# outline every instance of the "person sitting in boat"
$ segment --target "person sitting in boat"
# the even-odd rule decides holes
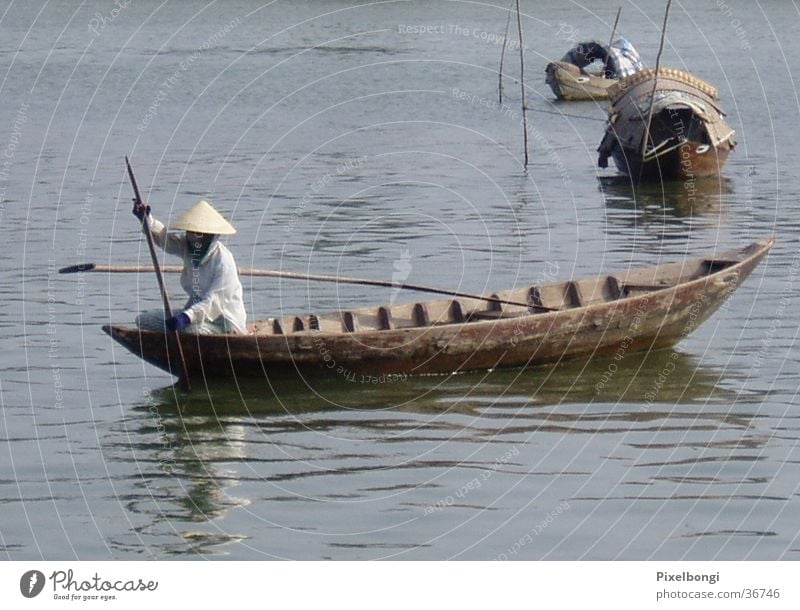
[[[184,265],[180,279],[181,285],[190,298],[181,312],[166,321],[164,311],[150,311],[140,314],[135,321],[139,328],[154,330],[169,330],[197,334],[246,333],[246,316],[243,300],[243,291],[233,254],[219,240],[219,236],[234,234],[237,230],[207,201],[202,199],[170,225],[175,229],[184,230],[184,234],[168,233],[164,225],[150,215],[150,207],[145,204],[134,202],[133,214],[142,221],[146,218],[154,242],[168,253],[183,257]]]
[[[606,78],[623,78],[644,69],[644,65],[638,53],[631,43],[623,38],[617,38],[609,48],[605,61],[605,74]]]
[[[625,38],[617,38],[610,46],[606,46],[594,40],[582,42],[571,49],[565,54],[561,61],[570,63],[578,67],[582,73],[597,76],[602,76],[608,79],[619,79],[630,75],[640,70],[644,67],[638,54],[633,46]]]
[[[569,63],[578,67],[582,73],[590,74],[595,65],[602,66],[606,60],[608,53],[605,47],[598,42],[593,40],[579,43],[568,51],[560,61]]]

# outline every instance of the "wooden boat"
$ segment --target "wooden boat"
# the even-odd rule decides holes
[[[546,82],[558,99],[567,101],[608,99],[609,88],[618,82],[619,78],[634,73],[643,67],[638,54],[631,44],[622,37],[609,46],[593,41],[581,42],[571,49],[558,61],[550,62],[546,67]],[[597,70],[591,71],[597,65]]]
[[[494,294],[495,301],[458,298],[265,319],[254,324],[250,335],[183,335],[181,341],[189,374],[197,378],[337,376],[357,381],[378,383],[380,377],[395,374],[442,374],[469,370],[524,366],[603,354],[660,348],[673,345],[711,315],[767,254],[774,241],[770,239],[727,252],[645,268],[631,269],[616,274],[524,287]],[[155,366],[179,376],[180,369],[174,334],[128,327],[104,326],[103,330],[128,350]],[[512,306],[499,300],[520,302]]]
[[[599,75],[593,75],[583,70],[574,64],[564,61],[552,61],[546,67],[546,82],[550,87],[557,99],[568,101],[591,100],[608,99],[608,89],[617,82],[617,79],[612,79]]]
[[[610,155],[619,170],[637,179],[687,180],[719,174],[730,152],[735,147],[734,130],[725,122],[716,88],[689,73],[669,68],[661,68],[656,76],[655,70],[642,70],[619,81],[608,90],[611,103],[607,129],[599,148],[598,166],[607,167]],[[654,100],[646,151],[642,150],[653,96]]]

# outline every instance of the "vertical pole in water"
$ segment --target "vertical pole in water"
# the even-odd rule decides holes
[[[621,12],[621,5],[618,9],[612,31],[608,47],[610,48],[613,43],[617,28]]]
[[[654,103],[654,98],[657,88],[659,67],[664,44],[667,22],[670,8],[672,0],[668,0],[663,21],[661,39],[656,61],[654,80],[650,98],[650,104],[642,144],[642,158],[640,164],[638,180],[640,182],[644,166],[647,149],[647,144],[649,139]]]
[[[522,111],[524,135],[524,166],[526,169],[529,162],[528,149],[528,133],[527,118],[526,95],[524,76],[524,52],[523,33],[521,19],[519,0],[516,0],[516,5],[517,21],[520,46],[520,72],[521,94]]]
[[[510,29],[511,7],[509,7],[505,31],[501,53],[499,72],[499,105],[502,106],[503,100],[503,73],[504,57],[507,45],[509,29]]]

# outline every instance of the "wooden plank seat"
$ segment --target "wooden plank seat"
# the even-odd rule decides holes
[[[555,309],[559,310],[572,308],[581,306],[583,302],[582,292],[577,282],[570,281],[552,284],[532,287],[529,292],[528,302],[532,302],[534,307],[542,307],[550,310]]]
[[[341,312],[340,332],[358,332],[362,330],[370,330],[381,329],[381,319],[379,310],[374,310],[374,313],[362,310],[356,310],[354,311],[345,311]]]

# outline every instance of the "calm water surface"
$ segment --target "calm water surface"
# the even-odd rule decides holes
[[[543,81],[544,65],[570,47],[569,35],[606,38],[618,3],[523,2],[528,95],[533,127],[531,167],[522,169],[517,54],[507,56],[506,108],[496,106],[497,72],[507,4],[438,1],[365,3],[334,1],[132,2],[116,13],[112,2],[0,2],[0,224],[4,241],[0,307],[0,555],[10,559],[290,558],[295,559],[793,559],[799,556],[798,438],[798,198],[800,183],[796,41],[800,13],[792,3],[699,3],[673,6],[663,64],[687,69],[717,85],[739,142],[720,180],[634,189],[614,171],[595,168],[605,109],[598,103],[556,104]],[[365,383],[342,378],[311,382],[205,384],[198,379],[191,397],[177,392],[172,378],[123,351],[99,330],[102,323],[130,323],[139,311],[160,305],[154,277],[56,275],[59,266],[86,261],[117,264],[148,261],[131,209],[122,156],[129,154],[155,214],[166,222],[202,196],[212,198],[240,229],[228,242],[241,265],[402,280],[475,292],[527,285],[548,272],[565,278],[672,260],[777,235],[774,251],[719,313],[673,350],[626,356],[608,379],[609,361],[577,362],[542,368]],[[370,288],[261,279],[245,281],[251,318],[416,298]],[[624,3],[620,28],[650,64],[655,63],[663,3]],[[176,278],[169,278],[174,303],[183,301]]]

